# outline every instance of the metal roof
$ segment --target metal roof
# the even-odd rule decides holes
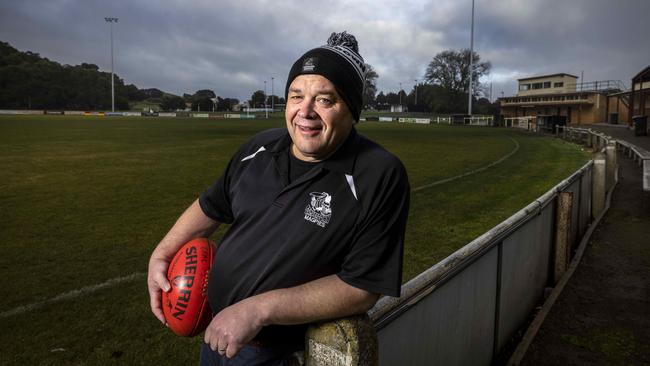
[[[518,79],[518,81],[533,79],[545,78],[549,77],[560,76],[569,76],[575,78],[579,78],[576,76],[571,74],[565,73],[559,73],[555,74],[551,74],[538,76],[529,77]]]

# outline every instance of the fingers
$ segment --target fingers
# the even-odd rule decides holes
[[[165,324],[164,314],[162,310],[161,293],[159,289],[153,289],[149,286],[150,304],[151,310],[158,320]]]
[[[238,343],[233,343],[235,344],[228,344],[225,355],[227,356],[225,357],[231,358],[235,356],[239,351],[241,349],[242,345]]]
[[[150,299],[150,306],[152,312],[161,323],[166,324],[164,314],[162,308],[162,290],[166,292],[170,290],[171,288],[170,284],[166,277],[166,274],[168,263],[161,261],[152,261],[149,266],[148,279],[148,288]]]
[[[222,331],[224,330],[215,329],[211,326],[206,329],[204,336],[204,342],[209,345],[210,349],[215,352],[219,353],[219,355],[229,358],[235,357],[243,345],[238,342],[229,334]]]

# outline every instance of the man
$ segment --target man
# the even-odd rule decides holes
[[[375,143],[358,134],[354,127],[360,116],[365,66],[353,36],[344,32],[331,35],[327,45],[309,51],[297,60],[289,73],[286,90],[286,129],[269,130],[256,135],[235,154],[222,176],[185,211],[152,253],[149,265],[148,285],[153,313],[164,323],[161,307],[161,291],[168,291],[170,287],[165,275],[170,259],[182,244],[196,237],[208,237],[221,222],[232,224],[218,247],[209,281],[208,295],[214,316],[205,333],[200,362],[205,365],[283,365],[293,352],[303,347],[306,323],[363,313],[374,305],[380,294],[399,296],[401,281],[403,242],[409,203],[409,184],[404,167],[398,159]]]

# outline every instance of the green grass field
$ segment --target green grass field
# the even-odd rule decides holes
[[[5,293],[0,300],[0,313],[48,300],[65,293],[136,273],[136,279],[11,315],[0,316],[0,365],[106,365],[197,364],[199,339],[180,339],[164,328],[150,314],[144,274],[150,252],[187,205],[218,176],[237,147],[257,131],[285,125],[280,117],[265,121],[143,118],[102,118],[59,116],[0,116],[0,248],[0,267]],[[461,179],[412,193],[405,251],[404,280],[410,279],[523,207],[581,166],[589,157],[576,146],[557,140],[519,131],[493,128],[367,123],[358,125],[360,132],[376,140],[400,157],[409,172],[412,189],[487,165],[519,147],[517,152],[499,165]]]

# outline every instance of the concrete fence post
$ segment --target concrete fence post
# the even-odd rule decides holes
[[[647,192],[648,191],[650,191],[650,159],[643,159],[643,190]]]
[[[571,245],[569,242],[570,235],[573,200],[573,192],[560,192],[557,197],[556,227],[554,261],[554,282],[556,285],[567,269],[570,262],[570,253]]]
[[[587,135],[586,144],[587,147],[591,148],[593,145],[592,141],[593,139],[593,134],[590,129]]]
[[[617,154],[616,150],[615,145],[611,140],[606,147],[606,177],[607,183],[606,187],[607,193],[613,187],[615,183],[618,179],[617,172],[618,174]]]
[[[594,155],[594,163],[592,173],[592,217],[597,218],[603,210],[605,206],[606,184],[606,161],[605,154],[599,152]]]
[[[305,349],[305,366],[376,366],[378,362],[378,344],[376,332],[372,323],[367,314],[364,314],[312,325],[307,329]]]

